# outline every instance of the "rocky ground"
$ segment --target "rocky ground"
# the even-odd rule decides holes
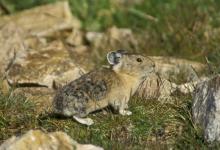
[[[218,128],[219,120],[218,104],[219,98],[219,76],[212,74],[212,76],[206,74],[210,68],[208,61],[206,64],[189,60],[164,56],[149,56],[156,62],[156,74],[150,75],[139,88],[135,95],[130,102],[130,106],[133,113],[132,117],[122,117],[113,113],[108,109],[90,115],[95,121],[94,127],[87,127],[79,125],[70,118],[56,118],[51,113],[51,102],[56,91],[53,90],[54,83],[61,86],[79,77],[90,70],[106,65],[105,55],[109,51],[122,48],[135,52],[145,53],[147,55],[143,49],[143,42],[139,36],[129,28],[121,28],[113,26],[102,32],[87,31],[83,30],[81,22],[72,14],[68,2],[60,2],[52,4],[46,5],[23,11],[19,13],[8,16],[2,16],[0,19],[0,73],[1,77],[0,96],[0,143],[4,143],[0,146],[0,149],[15,149],[19,147],[21,149],[35,149],[39,148],[46,149],[73,149],[74,146],[78,149],[92,149],[97,150],[102,148],[90,145],[83,145],[76,143],[92,144],[100,146],[106,149],[123,149],[126,143],[128,149],[149,147],[153,149],[162,148],[180,148],[184,145],[187,147],[196,147],[201,146],[205,148],[211,146],[216,147],[209,143],[219,141],[220,132]],[[148,16],[148,18],[156,22],[156,19]]]

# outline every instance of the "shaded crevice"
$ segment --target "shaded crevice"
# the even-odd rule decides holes
[[[12,87],[18,88],[29,87],[43,87],[48,88],[48,86],[46,85],[42,85],[38,83],[10,83],[8,80],[8,84]]]

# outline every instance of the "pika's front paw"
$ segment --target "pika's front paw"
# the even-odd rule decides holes
[[[122,115],[132,115],[132,112],[130,111],[125,110],[121,110],[118,112]]]

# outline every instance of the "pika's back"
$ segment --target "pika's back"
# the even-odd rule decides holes
[[[80,77],[80,78],[73,81],[63,87],[57,91],[57,93],[54,99],[54,106],[57,111],[63,110],[66,108],[73,108],[74,110],[83,111],[83,109],[86,109],[86,104],[90,101],[97,101],[101,100],[106,97],[107,93],[116,86],[119,86],[120,82],[119,79],[114,71],[109,68],[103,68],[95,70],[94,70]],[[61,112],[57,112],[63,114],[64,113],[63,111]]]
[[[117,80],[118,80],[116,75],[115,72],[108,68],[103,68],[95,70],[94,70],[84,75],[78,79],[73,81],[66,85],[62,88],[62,93],[68,94],[72,94],[81,93],[77,91],[83,91],[81,92],[87,93],[90,98],[98,100],[102,98],[105,94],[111,87],[114,84],[112,83],[117,84]],[[75,96],[79,96],[76,98],[80,98],[81,94],[79,94]],[[84,96],[86,95],[81,95]]]

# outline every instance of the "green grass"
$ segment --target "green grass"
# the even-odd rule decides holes
[[[191,108],[192,102],[190,96],[175,96],[177,101],[173,104],[163,104],[155,100],[145,101],[139,98],[133,97],[130,103],[130,109],[134,114],[131,116],[121,116],[113,113],[107,109],[107,114],[102,111],[89,115],[95,120],[95,125],[90,127],[80,125],[70,118],[58,118],[51,116],[49,112],[38,114],[34,103],[27,100],[23,95],[14,96],[10,93],[7,95],[0,95],[0,142],[8,138],[13,135],[20,134],[31,129],[44,129],[47,131],[64,131],[74,139],[81,143],[92,143],[103,147],[106,149],[126,149],[143,149],[146,147],[153,149],[167,149],[170,147],[177,149],[200,149],[219,148],[217,143],[210,145],[204,141],[201,129],[192,122]],[[220,32],[219,28],[220,22],[220,1],[216,0],[162,0],[144,0],[139,4],[119,4],[111,0],[69,0],[72,12],[76,16],[82,21],[82,31],[105,31],[110,27],[114,26],[132,29],[138,40],[138,51],[150,55],[165,55],[179,57],[205,62],[206,56],[215,74],[220,72],[220,48]],[[57,1],[59,0],[0,0],[1,4],[4,4],[12,14],[31,7]],[[98,64],[103,62],[100,58],[95,61]],[[99,52],[104,53],[101,48]]]
[[[37,113],[34,102],[29,101],[22,95],[13,96],[12,93],[4,96],[0,94],[0,140],[1,142],[13,135],[19,135],[31,129],[42,129],[48,131],[64,131],[75,140],[81,143],[92,143],[103,147],[106,149],[145,149],[143,148],[157,149],[162,148],[167,149],[171,147],[181,149],[184,145],[184,148],[208,148],[209,145],[204,142],[200,130],[192,122],[192,117],[190,111],[191,107],[191,103],[190,97],[184,96],[183,99],[176,99],[176,103],[172,104],[163,104],[155,100],[148,100],[148,101],[135,97],[132,98],[129,104],[130,110],[134,113],[130,116],[120,116],[122,115],[112,113],[109,109],[88,115],[96,122],[93,126],[89,127],[77,123],[71,118],[62,118],[54,116],[49,112],[43,112],[40,114]]]
[[[34,105],[33,103],[29,101],[21,95],[18,95],[14,96],[11,94],[7,94],[9,95],[0,95],[0,142],[14,135],[22,133],[28,129],[26,128],[34,128],[35,126],[35,119],[36,117],[34,112],[35,110]]]

